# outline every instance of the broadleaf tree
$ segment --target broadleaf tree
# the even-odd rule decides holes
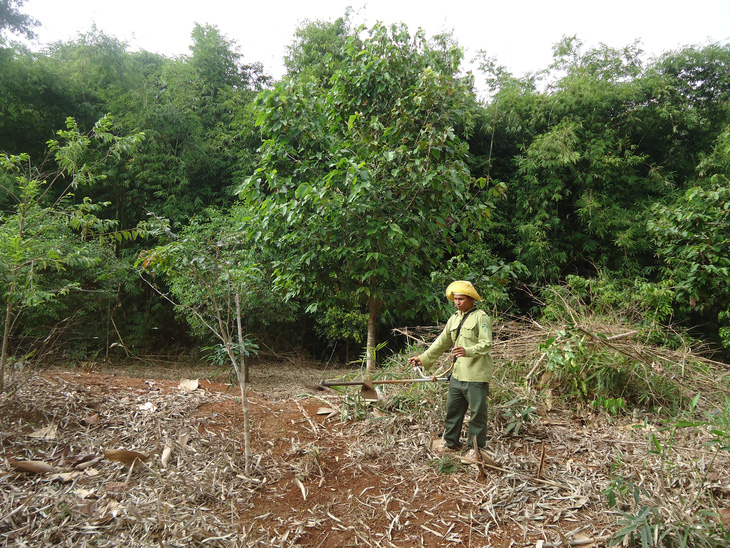
[[[698,164],[696,183],[679,195],[674,203],[668,205],[658,204],[654,207],[648,225],[656,243],[656,252],[662,263],[661,275],[673,288],[678,310],[684,315],[691,314],[695,315],[695,323],[717,328],[717,336],[725,348],[730,348],[730,125],[719,137],[713,150]]]
[[[259,95],[257,120],[263,139],[259,164],[255,172],[237,189],[253,210],[259,229],[254,233],[262,245],[279,246],[286,258],[275,266],[283,296],[306,298],[310,314],[330,306],[348,306],[367,312],[367,367],[374,368],[378,314],[386,307],[397,307],[402,317],[417,317],[427,299],[424,292],[432,273],[488,220],[490,192],[485,189],[485,180],[474,181],[465,162],[469,150],[463,137],[469,126],[473,98],[471,77],[458,75],[463,52],[447,38],[428,39],[420,30],[412,36],[404,25],[376,25],[366,34],[362,28],[349,37],[327,84],[292,78]]]

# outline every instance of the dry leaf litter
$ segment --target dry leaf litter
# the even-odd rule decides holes
[[[607,546],[621,513],[636,511],[629,500],[610,508],[605,493],[618,476],[642,488],[644,503],[654,505],[668,522],[700,523],[705,511],[727,516],[730,479],[727,454],[707,445],[712,436],[702,428],[668,430],[650,417],[613,417],[584,408],[568,410],[541,408],[536,419],[515,435],[507,435],[498,405],[491,412],[492,434],[488,440],[485,465],[434,453],[441,422],[445,385],[429,385],[412,392],[401,386],[379,386],[380,403],[362,403],[354,389],[317,391],[306,388],[322,378],[352,372],[311,370],[288,363],[258,364],[265,382],[253,383],[250,395],[254,471],[244,474],[241,407],[235,391],[221,383],[135,379],[95,372],[38,372],[0,399],[0,436],[4,472],[0,478],[0,543],[21,546],[481,546],[508,547]],[[497,390],[538,391],[542,352],[538,348],[549,330],[538,325],[506,324],[496,332],[495,356],[504,365],[515,361],[535,365],[522,386],[495,378]],[[679,377],[687,352],[670,353],[638,343],[620,327],[584,326],[594,341]],[[726,394],[726,366],[707,360],[704,374],[677,380],[689,396],[701,391],[706,408],[718,407]],[[427,342],[435,331],[412,329],[403,334]],[[417,397],[418,415],[403,404],[405,397]]]

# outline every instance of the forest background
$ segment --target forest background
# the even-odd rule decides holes
[[[496,317],[529,316],[540,321],[569,299],[616,312],[642,327],[670,324],[708,345],[720,360],[730,347],[730,134],[728,45],[689,46],[645,61],[638,42],[619,49],[602,46],[586,49],[577,37],[567,37],[554,46],[553,62],[541,71],[517,77],[485,55],[479,67],[489,82],[489,99],[477,99],[471,74],[462,73],[463,52],[452,36],[411,32],[402,24],[359,27],[349,11],[335,21],[306,21],[292,38],[283,79],[274,82],[213,25],[195,25],[190,55],[170,58],[129,47],[98,30],[34,53],[10,39],[15,34],[32,33],[33,23],[13,2],[4,2],[0,56],[0,302],[3,307],[2,362],[115,358],[174,349],[218,355],[210,326],[231,324],[233,296],[239,294],[246,341],[267,349],[302,348],[317,359],[349,361],[389,340],[389,352],[403,343],[391,335],[393,328],[442,322],[451,312],[442,290],[453,278],[472,281]],[[680,343],[664,335],[656,342],[670,346]]]

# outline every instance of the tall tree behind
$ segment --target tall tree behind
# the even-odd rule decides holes
[[[73,116],[87,128],[94,123],[94,117],[85,104],[82,96],[77,93],[68,76],[42,54],[35,54],[16,45],[16,47],[0,48],[0,150],[10,154],[28,153],[34,162],[40,163],[46,154],[46,143],[64,123],[66,117]]]
[[[220,33],[216,27],[197,25],[193,31],[192,55],[165,63],[154,81],[148,82],[149,91],[155,93],[145,107],[137,111],[136,125],[150,136],[149,147],[142,150],[130,168],[128,184],[138,192],[146,193],[148,199],[141,202],[147,208],[180,224],[209,205],[222,205],[231,201],[230,189],[237,171],[242,169],[241,158],[250,158],[259,140],[251,140],[246,133],[254,130],[245,121],[247,104],[252,101],[257,91],[268,82],[259,64],[244,64],[235,44]]]
[[[287,69],[287,75],[302,80],[311,80],[325,85],[336,69],[340,67],[346,58],[344,45],[348,39],[356,39],[354,30],[350,19],[352,12],[351,8],[347,8],[345,15],[332,22],[319,20],[315,21],[305,21],[295,32],[294,40],[288,47],[284,62]]]
[[[414,318],[424,303],[422,284],[428,282],[432,271],[482,224],[489,209],[487,199],[475,199],[472,192],[478,192],[484,183],[473,181],[464,160],[469,151],[458,130],[469,126],[471,80],[457,77],[462,51],[444,40],[429,42],[421,30],[412,37],[404,26],[387,27],[377,24],[362,42],[351,36],[340,53],[344,59],[325,86],[307,80],[288,80],[260,96],[258,121],[264,138],[258,170],[238,190],[254,210],[256,221],[262,223],[257,235],[268,245],[280,246],[288,256],[278,267],[279,281],[287,296],[303,296],[309,300],[310,313],[344,302],[337,294],[347,295],[351,307],[368,312],[368,367],[374,367],[378,315],[384,307],[395,307]]]
[[[8,32],[15,34],[20,34],[32,39],[35,35],[33,28],[40,24],[38,21],[28,15],[21,12],[20,9],[26,0],[0,0],[0,44],[2,44],[4,35]]]
[[[690,48],[644,65],[638,43],[619,49],[602,46],[583,51],[579,39],[567,38],[555,46],[554,61],[548,71],[538,74],[545,91],[537,91],[534,74],[518,80],[494,65],[486,65],[495,84],[494,97],[482,118],[480,148],[485,173],[508,183],[508,203],[498,211],[501,249],[513,252],[516,259],[527,265],[534,281],[553,283],[570,273],[593,275],[597,268],[611,270],[627,277],[642,274],[656,262],[646,224],[653,203],[672,200],[675,189],[691,179],[699,151],[709,148],[727,119],[728,94],[726,65],[730,49],[713,46],[704,49]]]

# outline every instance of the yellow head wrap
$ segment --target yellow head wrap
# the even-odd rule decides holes
[[[477,301],[481,301],[481,297],[471,283],[467,281],[454,281],[446,288],[446,296],[450,301],[454,301],[454,294],[461,294],[471,297]]]

